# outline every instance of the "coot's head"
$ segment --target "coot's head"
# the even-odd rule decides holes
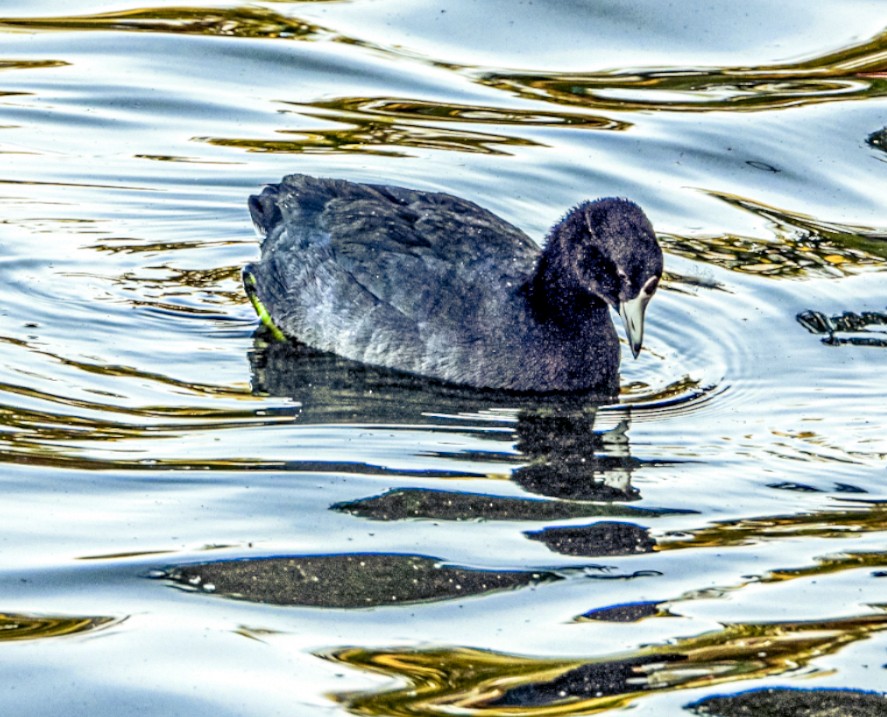
[[[572,210],[554,230],[553,235],[559,235],[561,251],[569,253],[576,280],[588,292],[598,297],[618,311],[623,321],[633,355],[637,357],[642,345],[645,309],[658,287],[663,269],[663,257],[650,221],[638,205],[628,200],[619,198],[605,198],[583,203]]]

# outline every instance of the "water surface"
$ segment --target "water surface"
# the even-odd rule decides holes
[[[697,700],[765,687],[887,689],[885,339],[887,232],[883,127],[887,126],[887,18],[882,1],[750,3],[315,1],[131,5],[125,2],[0,2],[0,440],[3,460],[0,544],[4,714],[104,714],[590,714],[630,706],[637,715],[681,714]],[[539,239],[572,203],[600,195],[627,195],[646,207],[666,251],[667,281],[651,306],[644,353],[623,363],[621,400],[606,406],[493,396],[399,376],[267,341],[239,285],[239,268],[259,255],[245,203],[250,193],[292,171],[456,193],[495,211]],[[820,334],[795,319],[806,310],[824,317]]]

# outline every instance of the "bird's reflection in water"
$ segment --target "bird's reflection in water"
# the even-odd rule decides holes
[[[261,330],[250,356],[254,392],[290,398],[300,405],[299,421],[306,423],[344,423],[421,426],[430,429],[459,426],[470,432],[478,426],[477,417],[483,413],[485,437],[502,445],[499,457],[515,464],[510,477],[528,493],[564,501],[591,501],[624,502],[638,500],[638,491],[631,486],[631,475],[641,464],[631,457],[628,436],[631,415],[626,411],[616,427],[594,431],[599,408],[614,399],[604,396],[531,396],[454,386],[403,373],[361,364],[293,343],[265,341]],[[434,492],[452,503],[452,494],[446,491],[424,491],[424,502],[434,501]]]
[[[598,407],[592,404],[579,409],[568,406],[552,409],[521,410],[518,415],[516,448],[531,461],[514,472],[512,479],[529,492],[561,499],[584,501],[631,501],[639,498],[639,493],[631,484],[631,474],[640,464],[631,457],[628,438],[629,418],[623,419],[615,428],[595,432],[594,427]]]

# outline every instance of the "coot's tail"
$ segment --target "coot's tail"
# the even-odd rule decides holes
[[[267,185],[260,194],[250,196],[248,203],[250,213],[255,229],[263,241],[282,220],[282,215],[279,203],[280,185]]]

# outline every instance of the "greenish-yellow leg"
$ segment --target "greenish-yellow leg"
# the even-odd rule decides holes
[[[242,278],[245,291],[256,313],[260,320],[269,330],[275,340],[282,341],[286,341],[287,339],[284,333],[275,324],[266,308],[259,298],[257,290],[255,277],[249,266],[243,268]]]

